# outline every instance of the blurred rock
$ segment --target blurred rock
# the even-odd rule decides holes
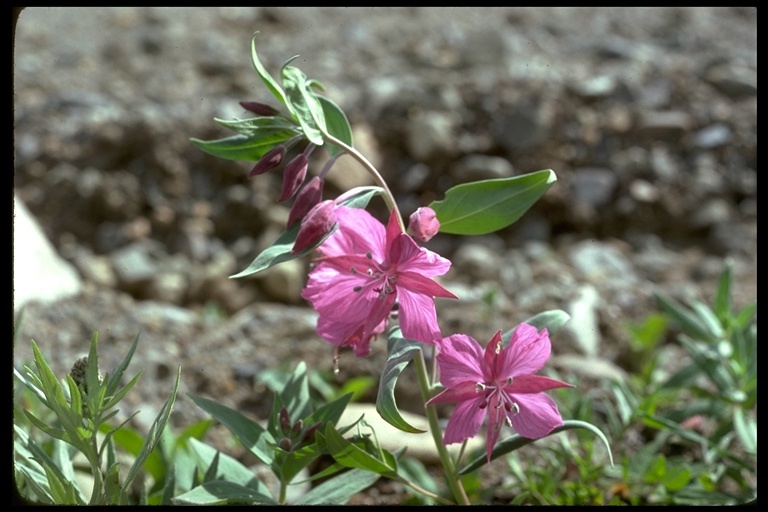
[[[76,295],[82,288],[81,279],[72,265],[60,258],[38,224],[22,201],[14,193],[13,246],[13,291],[14,313],[30,301],[51,302],[61,298]]]

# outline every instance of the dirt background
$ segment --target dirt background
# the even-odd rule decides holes
[[[726,257],[733,261],[736,307],[756,301],[756,8],[28,8],[17,17],[14,36],[14,193],[31,211],[61,256],[75,267],[84,286],[77,296],[51,303],[29,303],[13,362],[18,366],[31,354],[26,340],[34,338],[62,375],[86,351],[93,330],[100,333],[103,367],[111,368],[140,331],[140,346],[131,368],[146,372],[127,403],[143,410],[136,420],[144,429],[163,401],[179,363],[182,367],[182,390],[215,397],[260,419],[269,405],[259,373],[304,359],[325,373],[331,368],[330,347],[313,334],[315,315],[299,298],[309,261],[294,261],[251,279],[230,280],[281,232],[289,206],[275,203],[282,181],[278,171],[248,181],[249,163],[215,159],[194,148],[189,138],[214,139],[230,134],[212,118],[247,117],[240,100],[273,102],[250,64],[250,36],[257,30],[260,59],[274,76],[287,58],[320,83],[349,116],[357,146],[385,175],[405,216],[460,182],[554,169],[559,181],[517,224],[486,237],[437,236],[428,246],[454,261],[444,281],[462,300],[437,304],[445,331],[470,333],[481,342],[540,311],[559,307],[573,319],[553,340],[553,367],[584,379],[620,378],[634,367],[625,326],[655,310],[654,292],[685,300],[710,300]],[[380,340],[366,361],[343,353],[339,379],[380,372],[384,347]],[[343,158],[329,175],[328,198],[367,180],[361,169]],[[204,415],[183,395],[173,415],[178,426]],[[403,407],[418,410],[418,398],[403,390]],[[310,172],[320,171],[325,155],[312,160]],[[674,335],[667,340],[674,358]]]

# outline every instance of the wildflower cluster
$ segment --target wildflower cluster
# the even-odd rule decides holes
[[[317,251],[301,296],[318,312],[317,334],[333,346],[335,362],[341,349],[351,349],[358,358],[370,355],[372,339],[387,332],[389,356],[379,390],[393,389],[403,361],[415,358],[417,371],[422,372],[425,350],[436,351],[437,370],[431,377],[421,374],[420,386],[431,428],[438,444],[459,443],[478,435],[488,417],[485,462],[491,461],[504,424],[521,436],[536,440],[565,425],[555,403],[544,392],[570,384],[539,375],[551,352],[550,333],[568,319],[566,314],[557,310],[523,323],[504,336],[500,330],[484,348],[468,334],[443,335],[437,314],[435,299],[459,299],[437,280],[451,269],[451,261],[421,245],[439,233],[469,235],[493,232],[514,222],[556,181],[553,171],[547,170],[516,177],[462,184],[446,192],[445,198],[411,212],[406,230],[395,199],[378,170],[354,148],[347,118],[335,103],[316,92],[323,87],[286,61],[281,70],[281,83],[271,76],[257,58],[254,38],[251,49],[254,68],[270,91],[282,105],[279,109],[260,102],[241,101],[241,106],[257,117],[221,122],[239,135],[215,141],[192,140],[199,148],[213,155],[256,162],[248,174],[249,179],[281,167],[288,152],[301,143],[305,147],[283,167],[283,184],[277,202],[292,201],[285,232],[246,269],[233,277],[244,277],[291,259]],[[338,158],[345,155],[355,159],[374,179],[376,186],[354,188],[333,199],[323,197],[324,180]],[[377,409],[385,420],[405,431],[416,431],[400,416],[392,393],[380,392]],[[288,425],[285,409],[280,412],[282,435],[277,444],[289,452],[306,433],[300,424]],[[457,463],[438,447],[455,501],[468,501],[457,475]],[[370,198],[381,195],[390,212],[385,225],[366,210]],[[318,174],[307,179],[311,155],[322,146],[331,156]],[[434,405],[443,403],[457,403],[443,436]]]

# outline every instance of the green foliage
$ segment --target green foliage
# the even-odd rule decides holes
[[[288,230],[283,232],[270,246],[263,250],[247,268],[239,273],[230,277],[239,278],[249,276],[267,269],[280,263],[305,256],[321,244],[335,231],[335,227],[313,245],[302,251],[295,253],[291,252],[301,225],[297,224]],[[360,187],[358,193],[349,195],[340,204],[356,208],[364,208],[372,197],[380,193],[380,189],[376,187]]]
[[[434,201],[429,205],[435,212],[440,223],[440,231],[444,233],[463,235],[477,235],[491,233],[507,227],[516,221],[543,195],[556,180],[553,170],[543,170],[534,173],[508,178],[484,180],[457,185],[447,191],[443,200]]]
[[[39,405],[26,407],[14,415],[14,430],[15,470],[20,493],[30,499],[45,503],[68,504],[127,504],[131,502],[133,482],[141,473],[154,451],[167,424],[175,401],[179,380],[178,374],[173,389],[147,434],[138,438],[125,434],[124,424],[114,427],[107,422],[118,412],[114,408],[139,379],[140,372],[124,386],[120,384],[138,342],[137,335],[130,349],[113,374],[102,377],[99,372],[97,346],[98,334],[94,332],[87,361],[78,361],[62,382],[58,379],[34,341],[32,343],[35,370],[25,365],[23,374],[14,368],[15,378],[30,391]],[[75,477],[75,468],[71,459],[77,451],[87,460],[87,471],[94,482],[90,498],[86,498]],[[114,457],[116,437],[131,448],[134,459],[123,478]],[[23,424],[23,418],[52,439],[41,444],[31,434],[18,426]]]

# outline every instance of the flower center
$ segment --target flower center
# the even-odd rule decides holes
[[[371,265],[363,271],[353,266],[349,269],[350,274],[369,277],[369,282],[365,285],[358,285],[353,287],[353,292],[359,292],[371,285],[374,292],[378,294],[378,298],[383,300],[388,295],[395,293],[396,273],[395,269],[386,269],[372,260],[372,256],[370,252],[366,254],[366,258],[371,260]]]
[[[504,388],[513,382],[513,377],[508,377],[503,383],[499,382],[488,383],[476,382],[475,389],[475,393],[485,393],[485,400],[479,405],[480,409],[485,409],[490,403],[497,409],[503,407],[508,414],[505,414],[507,423],[511,425],[509,414],[518,414],[520,410],[518,405]]]

